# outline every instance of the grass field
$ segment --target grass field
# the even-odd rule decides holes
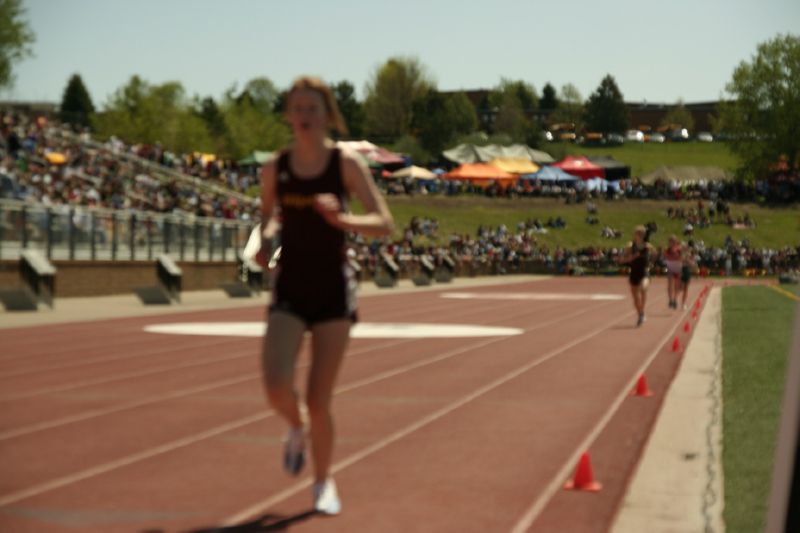
[[[619,146],[601,147],[589,147],[560,143],[556,144],[544,145],[541,148],[551,154],[557,160],[568,154],[577,154],[589,156],[599,156],[608,155],[631,166],[631,176],[635,177],[644,175],[662,166],[714,166],[733,172],[739,164],[739,158],[731,152],[727,144],[718,142],[710,143],[686,142],[657,144],[645,143],[627,143]]]
[[[635,200],[597,201],[599,225],[590,225],[584,222],[587,214],[585,205],[566,205],[563,201],[540,198],[499,199],[474,196],[449,197],[433,196],[389,196],[388,201],[396,223],[398,238],[413,216],[436,218],[439,223],[438,241],[445,244],[451,232],[475,236],[478,224],[495,227],[502,223],[514,232],[517,224],[530,218],[537,218],[544,223],[550,217],[560,216],[568,222],[565,229],[551,230],[546,234],[536,235],[539,242],[553,248],[557,246],[572,248],[590,245],[604,247],[623,246],[629,240],[634,225],[655,221],[660,228],[651,241],[656,245],[663,245],[671,232],[681,236],[683,222],[666,217],[666,207],[697,205],[687,202]],[[735,230],[723,224],[714,224],[709,228],[695,231],[694,239],[703,239],[707,246],[723,244],[727,235],[731,235],[734,240],[749,239],[752,245],[762,247],[800,246],[800,206],[779,209],[750,205],[733,204],[730,209],[734,217],[748,212],[758,225],[755,229]],[[599,233],[604,223],[624,232],[622,239],[603,239]]]
[[[763,531],[765,521],[786,370],[794,314],[798,302],[765,286],[740,286],[723,289],[722,341],[723,345],[723,452],[725,503],[724,519],[729,533]],[[800,290],[793,288],[794,293],[799,294]]]

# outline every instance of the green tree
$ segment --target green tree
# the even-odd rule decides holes
[[[559,103],[556,90],[548,81],[543,88],[542,93],[542,97],[539,102],[539,109],[545,111],[552,111],[557,108]]]
[[[665,115],[660,124],[661,126],[672,127],[680,127],[685,128],[690,131],[694,131],[694,119],[692,115],[685,106],[682,100],[679,100]]]
[[[454,145],[465,144],[473,144],[477,146],[497,145],[504,146],[512,144],[513,140],[507,134],[503,133],[488,135],[483,132],[474,132],[457,138],[452,144]]]
[[[280,92],[275,86],[272,81],[265,77],[259,77],[248,81],[245,85],[239,97],[241,99],[248,98],[253,106],[258,110],[266,115],[271,113],[279,99]]]
[[[538,126],[531,117],[538,106],[538,98],[533,86],[522,81],[502,79],[500,85],[489,95],[489,103],[496,112],[495,118],[492,130],[495,133],[504,133],[510,136],[514,142],[526,143],[535,147],[538,143]]]
[[[210,97],[206,97],[197,104],[197,115],[204,120],[211,135],[217,137],[223,137],[228,133],[225,125],[224,117],[219,107],[214,99]]]
[[[355,97],[355,88],[350,82],[343,80],[333,85],[332,90],[336,99],[338,107],[347,126],[350,138],[357,139],[363,136],[365,116],[364,107]]]
[[[495,105],[502,105],[504,97],[509,96],[513,96],[519,104],[523,112],[527,114],[532,113],[538,108],[538,97],[535,89],[532,85],[521,80],[513,80],[502,78],[498,87],[494,90],[490,96],[490,103],[494,98]]]
[[[229,156],[239,159],[256,150],[275,150],[288,143],[291,138],[291,132],[280,116],[253,103],[250,98],[237,99],[233,97],[231,90],[226,95],[222,108],[227,135],[226,144]]]
[[[477,127],[478,121],[474,107],[464,92],[450,93],[442,93],[435,91],[430,91],[413,102],[412,130],[424,150],[431,154],[438,155],[458,136],[475,131]]]
[[[22,5],[22,0],[0,0],[0,88],[10,87],[14,82],[13,68],[15,63],[24,58],[30,56],[32,52],[30,47],[35,40],[35,36],[24,17],[25,11]]]
[[[62,122],[75,124],[86,127],[90,125],[91,116],[94,112],[94,106],[90,96],[79,74],[73,74],[70,79],[64,91],[61,104],[59,117]]]
[[[101,137],[114,135],[130,143],[162,143],[167,149],[178,152],[209,151],[214,150],[214,145],[203,120],[196,115],[189,102],[182,86],[179,82],[169,82],[159,85],[152,86],[137,76],[133,76],[127,85],[117,90],[111,97],[102,112],[94,115],[93,125],[95,130]]]
[[[413,102],[435,87],[424,66],[415,58],[393,57],[377,69],[366,85],[364,106],[366,133],[380,141],[395,139],[410,132]]]
[[[422,165],[428,164],[431,158],[431,153],[426,150],[415,137],[408,135],[404,135],[398,139],[395,143],[391,145],[391,149],[396,152],[410,156],[414,163]]]
[[[586,125],[589,130],[594,132],[605,133],[623,132],[628,128],[629,120],[629,114],[622,95],[612,75],[607,75],[596,90],[589,98],[586,104]]]
[[[214,153],[228,155],[232,153],[229,143],[230,137],[224,115],[216,101],[210,97],[206,97],[201,100],[197,100],[194,105],[195,115],[203,121],[211,139],[214,149]]]
[[[762,176],[769,171],[770,166],[783,157],[793,166],[800,166],[800,37],[788,33],[760,44],[750,62],[743,61],[735,69],[731,80],[725,88],[730,98],[722,107],[721,120],[723,129],[732,135],[731,148],[741,157],[742,165],[738,174],[743,177],[753,177]]]

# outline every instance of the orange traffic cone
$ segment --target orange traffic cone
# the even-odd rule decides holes
[[[601,490],[602,486],[599,482],[594,481],[592,468],[590,458],[588,452],[584,452],[580,459],[575,472],[574,478],[568,481],[564,484],[564,488],[568,490],[578,490],[594,492]]]
[[[687,333],[691,331],[691,327],[689,321],[686,321],[683,327],[683,331]]]
[[[630,396],[650,397],[654,395],[653,391],[650,390],[648,386],[647,380],[644,374],[641,374],[637,381],[635,388],[631,392]]]
[[[679,336],[675,336],[673,341],[672,344],[672,351],[676,353],[680,351],[681,347],[680,341],[678,337]]]

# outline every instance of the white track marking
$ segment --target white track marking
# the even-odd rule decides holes
[[[206,439],[267,419],[275,413],[271,409],[267,411],[236,420],[196,434],[188,436],[112,461],[15,492],[0,497],[0,506],[6,505],[42,494],[72,484],[184,447],[195,444]],[[385,372],[369,378],[337,388],[334,394],[339,394],[386,379],[463,353],[505,340],[507,337],[495,337],[469,346]],[[580,315],[590,311],[585,309],[569,315],[538,324],[526,331],[533,331]]]
[[[628,312],[616,320],[574,340],[569,343],[542,356],[528,363],[481,387],[440,409],[420,419],[415,422],[334,464],[331,468],[331,473],[334,474],[379,451],[414,432],[456,410],[479,397],[518,377],[531,369],[544,363],[562,353],[596,336],[615,324],[632,316],[633,312]],[[288,498],[310,486],[311,478],[302,481],[223,520],[222,527],[229,527],[263,512],[282,500]]]
[[[630,397],[630,392],[633,388],[638,378],[647,368],[675,333],[678,324],[688,316],[688,311],[680,314],[675,327],[670,329],[666,336],[660,340],[656,347],[639,367],[608,409],[559,470],[555,476],[526,511],[511,530],[511,533],[524,533],[528,531],[535,520],[551,499],[561,488],[574,468],[583,452],[585,452],[597,438],[625,400]]]
[[[69,383],[28,392],[14,394],[6,397],[0,396],[0,402],[9,401],[41,395],[56,393],[103,384],[120,380],[130,379],[183,368],[187,365],[192,366],[196,364],[213,364],[217,359],[206,359],[201,361],[196,361],[192,363],[183,363],[176,365],[164,365],[144,371],[139,371],[131,373],[114,375],[110,377],[106,377]],[[210,342],[206,344],[214,346],[223,345],[224,347],[224,342]],[[250,352],[244,353],[236,352],[241,354],[235,357],[246,357],[250,356]],[[224,358],[219,361],[225,361],[230,358]],[[475,314],[473,311],[466,314]],[[179,348],[182,350],[191,348]]]
[[[115,375],[112,377],[106,377],[88,380],[21,393],[0,397],[0,402],[8,401],[48,394],[56,393],[91,386],[98,385],[156,374],[162,372],[224,362],[243,357],[252,357],[253,353],[251,349],[248,351],[222,357],[212,357],[176,365],[165,365],[158,367]]]
[[[350,337],[354,339],[400,338],[424,339],[429,338],[457,338],[520,335],[524,331],[518,328],[498,327],[478,325],[414,323],[357,323],[351,328]],[[145,326],[144,331],[149,333],[183,335],[196,335],[250,337],[263,337],[267,326],[262,322],[213,322],[207,323],[189,322],[187,323],[157,324]]]
[[[34,374],[54,371],[100,363],[104,363],[136,358],[153,356],[178,351],[188,351],[211,346],[226,346],[230,342],[226,340],[220,340],[216,342],[212,342],[206,341],[194,344],[177,347],[163,347],[153,350],[122,355],[103,356],[75,361],[53,364],[49,364],[44,368],[38,368],[9,372],[0,374],[0,378],[16,377],[23,375]],[[114,343],[111,349],[118,350],[122,345]],[[141,344],[141,336],[136,343],[128,343],[131,344]],[[80,353],[80,349],[74,350]]]
[[[142,400],[137,400],[109,407],[87,411],[6,431],[0,433],[0,440],[5,440],[90,419],[144,406],[171,400],[211,390],[254,379],[260,378],[261,373],[255,373],[242,377],[229,379],[176,391]],[[345,357],[350,357],[383,349],[411,342],[412,339],[384,343],[377,345],[349,351]],[[529,329],[534,330],[549,325],[556,321],[550,321]],[[298,364],[298,369],[308,366],[307,362]]]
[[[38,485],[0,497],[0,506],[6,505],[42,494],[71,484],[103,474],[129,465],[194,443],[263,420],[268,414],[261,413],[225,424],[200,433],[170,442],[163,445],[134,454],[65,476],[60,477]]]
[[[137,400],[103,408],[83,412],[6,431],[0,433],[0,440],[5,440],[22,436],[40,431],[115,413],[135,408],[180,398],[229,386],[247,381],[261,378],[261,373],[257,372],[237,377],[188,388],[141,400]],[[345,356],[350,357],[373,351],[380,350],[400,344],[406,341],[384,343],[378,346],[373,346],[359,350],[353,350]],[[298,370],[308,366],[308,361],[297,365]]]
[[[586,294],[564,293],[490,293],[450,292],[441,294],[441,298],[454,299],[500,300],[539,301],[592,301],[623,300],[626,296],[618,294]]]

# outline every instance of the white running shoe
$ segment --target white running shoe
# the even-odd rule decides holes
[[[328,515],[336,515],[340,513],[341,509],[341,502],[339,498],[335,482],[332,478],[328,478],[323,482],[314,484],[313,488],[314,504],[315,511]]]
[[[283,460],[285,470],[290,474],[295,476],[299,474],[305,463],[305,431],[303,427],[290,429],[284,441],[284,456]]]

